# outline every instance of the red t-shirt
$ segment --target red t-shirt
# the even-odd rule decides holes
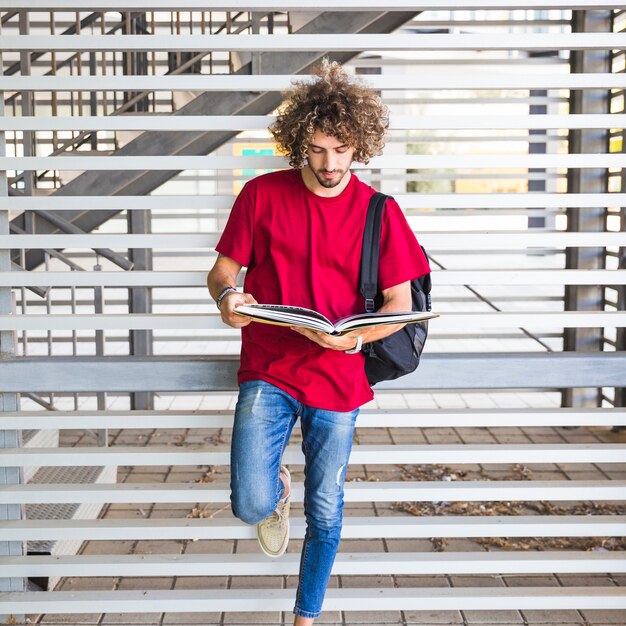
[[[368,203],[375,190],[362,182],[353,173],[345,190],[336,197],[319,197],[305,186],[299,170],[289,169],[262,175],[246,183],[236,200],[216,250],[248,268],[243,289],[261,303],[301,306],[319,311],[331,320],[364,311],[364,302],[359,290],[359,280],[362,240]],[[362,354],[348,355],[343,352],[323,348],[287,327],[252,322],[242,329],[241,363],[238,377],[239,383],[260,379],[279,387],[303,404],[327,410],[350,411],[372,399],[373,394],[365,375]],[[397,202],[389,200],[383,215],[379,269],[379,288],[385,289],[426,274],[430,271],[427,261]]]

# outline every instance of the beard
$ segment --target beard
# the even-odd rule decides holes
[[[324,176],[325,170],[314,170],[309,166],[320,185],[326,188],[333,188],[340,184],[346,174],[346,170],[334,170],[335,175],[331,179]]]

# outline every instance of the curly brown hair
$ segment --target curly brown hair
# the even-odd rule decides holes
[[[367,164],[373,156],[381,154],[384,146],[384,136],[389,124],[387,108],[373,89],[360,80],[348,75],[339,63],[324,59],[314,72],[319,78],[313,81],[298,81],[284,93],[285,98],[276,121],[269,128],[280,151],[287,156],[292,167],[300,169],[305,165],[307,148],[316,130],[332,136],[354,148],[354,161]]]

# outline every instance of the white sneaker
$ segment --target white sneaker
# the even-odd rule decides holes
[[[263,552],[268,556],[275,558],[281,556],[286,551],[289,540],[289,518],[291,491],[291,479],[289,471],[285,466],[281,466],[280,472],[285,475],[287,480],[288,494],[284,502],[280,500],[275,511],[268,517],[257,524],[257,536],[259,544]]]

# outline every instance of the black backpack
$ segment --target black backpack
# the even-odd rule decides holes
[[[365,345],[362,350],[365,356],[365,370],[370,386],[381,381],[395,379],[412,372],[418,367],[428,332],[428,321],[408,324],[400,330],[385,338]],[[361,263],[361,292],[365,299],[365,312],[375,312],[382,305],[383,297],[378,291],[378,269],[382,213],[388,196],[378,192],[372,196],[368,209],[363,240]],[[431,311],[431,282],[430,273],[411,281],[412,307],[413,311]]]

